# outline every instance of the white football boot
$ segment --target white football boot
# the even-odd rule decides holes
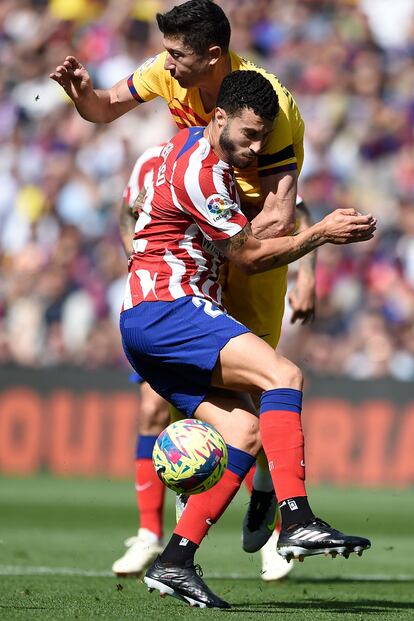
[[[116,560],[112,566],[112,570],[115,575],[122,577],[139,577],[152,563],[155,559],[163,550],[163,546],[162,541],[152,532],[144,528],[140,528],[136,536],[131,537],[125,540],[125,544],[128,549],[122,557]]]
[[[265,581],[275,581],[283,579],[292,571],[294,564],[293,560],[288,561],[278,554],[276,548],[279,536],[278,532],[274,531],[270,538],[260,550],[262,563],[261,579]]]

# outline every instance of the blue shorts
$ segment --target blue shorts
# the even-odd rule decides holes
[[[135,371],[150,384],[153,389],[188,417],[192,416],[195,410],[204,399],[211,385],[211,375],[221,350],[231,338],[249,332],[249,329],[213,304],[201,298],[186,296],[171,302],[144,302],[121,313],[120,327],[125,354]]]
[[[136,372],[130,374],[128,380],[132,383],[140,384],[144,382],[145,381],[143,377],[139,374]]]

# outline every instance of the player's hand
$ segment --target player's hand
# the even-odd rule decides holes
[[[57,66],[54,72],[49,75],[50,78],[60,84],[70,98],[75,102],[93,90],[92,81],[86,68],[73,56],[67,56],[62,65]]]
[[[302,325],[312,322],[315,318],[316,292],[314,280],[308,282],[304,282],[303,279],[298,278],[294,286],[289,293],[288,296],[289,303],[292,309],[292,313],[290,321],[293,325],[296,321],[300,321]]]
[[[331,243],[336,244],[345,244],[368,240],[372,238],[376,228],[376,220],[371,214],[363,215],[352,209],[337,209],[324,218],[321,222],[326,240]]]

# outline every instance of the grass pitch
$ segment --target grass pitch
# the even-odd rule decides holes
[[[1,621],[30,620],[54,621],[99,619],[103,621],[150,620],[223,619],[224,614],[233,620],[287,620],[303,621],[324,620],[414,620],[414,541],[413,534],[414,496],[411,491],[376,491],[320,488],[311,491],[312,504],[320,516],[342,529],[371,538],[373,546],[362,558],[352,555],[350,559],[312,558],[297,566],[285,582],[267,584],[260,580],[260,555],[246,555],[240,548],[240,527],[248,499],[243,489],[220,523],[213,528],[196,560],[202,564],[208,585],[233,605],[230,611],[192,609],[172,598],[161,599],[155,592],[150,595],[141,581],[114,578],[110,572],[111,563],[124,552],[122,541],[137,529],[133,484],[123,481],[53,479],[45,476],[31,479],[0,478],[0,617]],[[173,497],[169,494],[166,511],[167,535],[173,524]]]

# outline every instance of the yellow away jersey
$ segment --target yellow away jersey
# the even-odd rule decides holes
[[[260,206],[260,177],[291,170],[300,170],[303,162],[303,144],[304,124],[297,106],[292,96],[276,77],[230,51],[232,70],[256,70],[271,82],[279,98],[279,114],[275,120],[273,130],[255,164],[242,171],[235,171],[237,181],[242,194],[242,201]],[[142,103],[159,96],[165,99],[175,122],[179,130],[191,126],[206,126],[212,118],[212,112],[206,113],[201,100],[198,88],[185,89],[172,77],[169,71],[163,68],[167,52],[163,52],[143,63],[128,79],[129,89],[137,101]]]

